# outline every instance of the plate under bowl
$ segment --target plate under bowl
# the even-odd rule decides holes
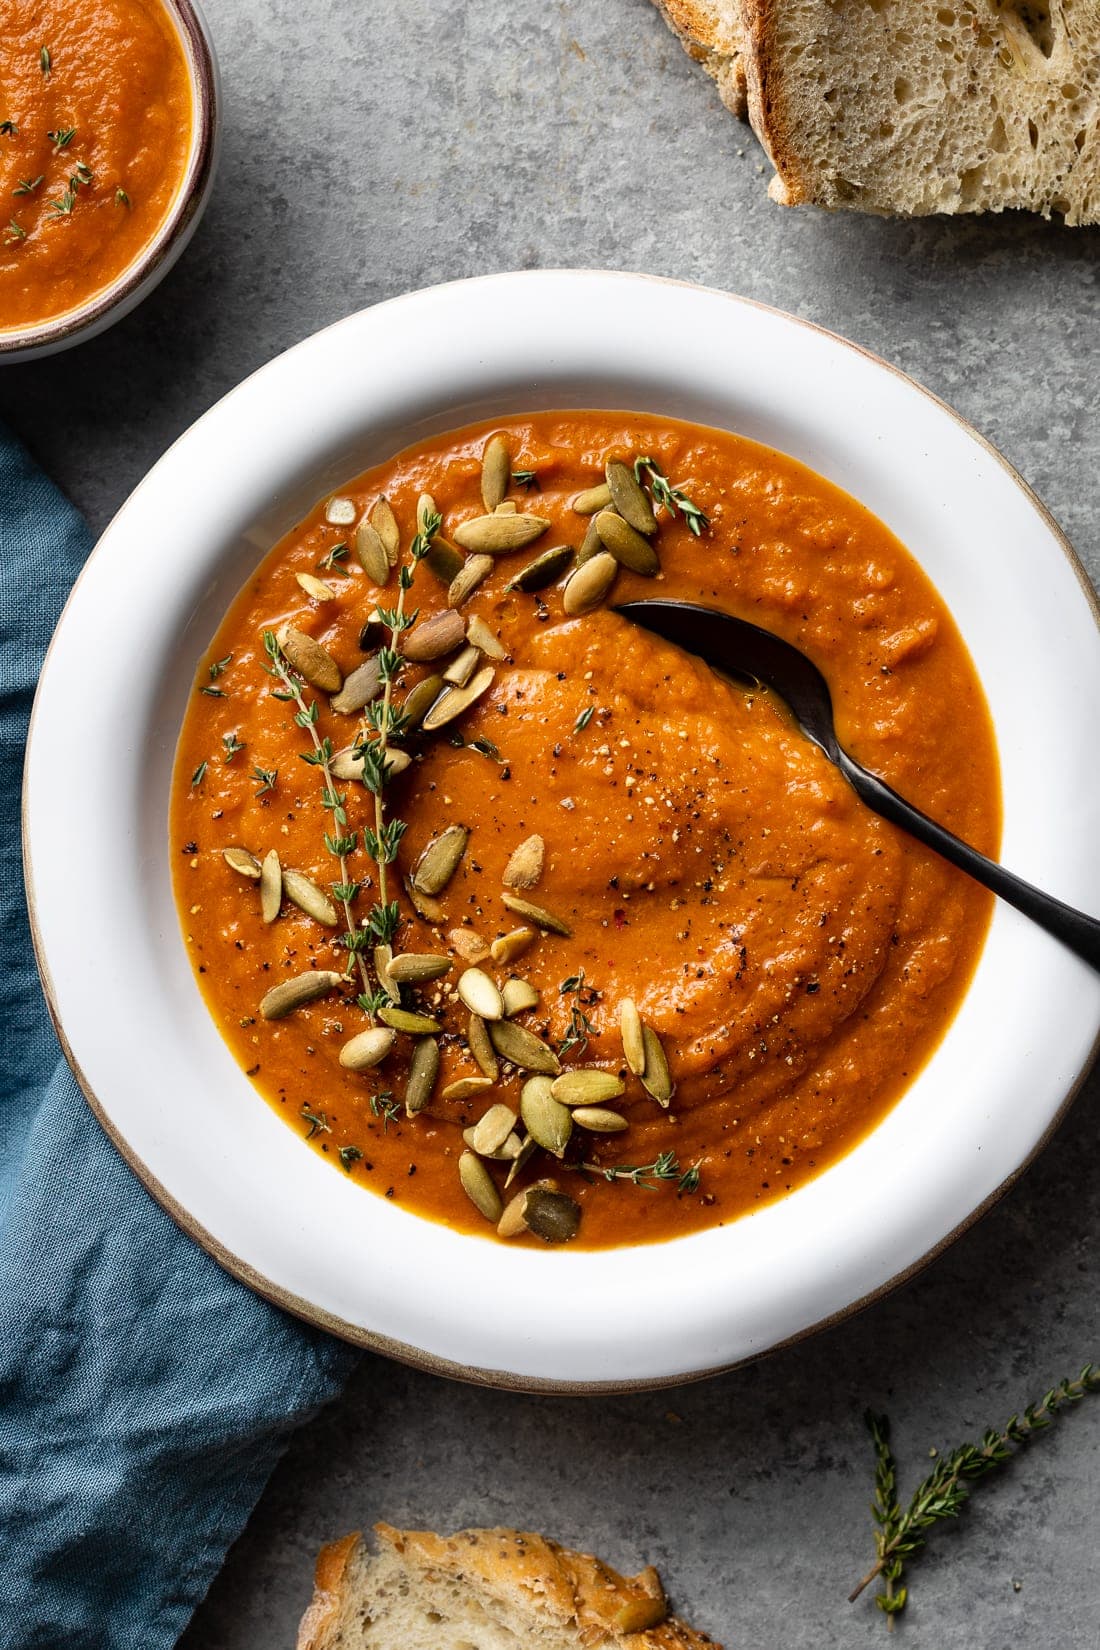
[[[315,335],[259,371],[200,419],[154,467],[104,534],[63,614],[42,674],[28,747],[25,795],[25,858],[40,969],[66,1052],[94,1110],[143,1180],[185,1229],[248,1285],[331,1332],[447,1373],[504,1385],[590,1390],[676,1382],[747,1360],[871,1299],[925,1261],[1003,1190],[1049,1135],[1088,1066],[1100,1026],[1100,978],[1014,911],[999,906],[970,990],[938,1051],[885,1121],[844,1159],[794,1195],[726,1227],[647,1247],[595,1253],[508,1246],[447,1230],[364,1192],[307,1149],[259,1097],[223,1045],[193,980],[172,899],[167,818],[173,752],[195,666],[230,601],[269,548],[327,491],[420,438],[476,419],[549,407],[632,408],[722,426],[789,452],[853,494],[886,522],[925,567],[959,622],[989,698],[1003,767],[1005,863],[1075,905],[1100,911],[1100,786],[1091,716],[1100,698],[1100,651],[1093,594],[1063,535],[1006,462],[943,404],[883,362],[815,327],[724,293],[628,274],[530,271],[441,286],[379,305]]]

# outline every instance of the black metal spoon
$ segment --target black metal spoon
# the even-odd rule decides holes
[[[1100,972],[1100,921],[1046,894],[989,859],[928,817],[851,757],[837,741],[829,686],[818,668],[796,648],[769,631],[715,609],[671,600],[646,600],[619,605],[615,612],[699,657],[720,672],[763,684],[786,702],[806,736],[840,769],[866,806],[901,827],[1047,930]]]

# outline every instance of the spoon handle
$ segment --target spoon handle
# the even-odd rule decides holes
[[[844,751],[839,749],[839,766],[865,805],[908,832],[1051,933],[1095,969],[1100,971],[1100,920],[1087,915],[1040,890],[989,859],[914,807],[877,776],[865,769]]]

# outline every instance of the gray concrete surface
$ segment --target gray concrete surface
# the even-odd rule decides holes
[[[1094,412],[1099,231],[1067,231],[1026,218],[909,224],[781,211],[766,200],[763,158],[643,0],[208,0],[225,79],[225,157],[210,213],[185,260],[142,311],[77,353],[3,372],[0,408],[99,528],[170,440],[241,377],[312,330],[376,299],[439,280],[499,269],[552,265],[619,266],[696,279],[765,300],[831,326],[890,358],[949,400],[1022,469],[1100,576],[1100,434]],[[319,1542],[377,1518],[445,1526],[501,1520],[536,1526],[627,1565],[655,1559],[686,1614],[732,1646],[861,1646],[881,1641],[886,1627],[869,1601],[849,1607],[844,1594],[870,1560],[870,1459],[860,1417],[868,1402],[892,1412],[905,1486],[926,1470],[929,1450],[975,1434],[1099,1352],[1100,1087],[1093,1082],[1046,1155],[1001,1205],[922,1277],[858,1319],[748,1370],[674,1393],[590,1401],[505,1396],[451,1385],[368,1357],[342,1400],[299,1435],[183,1643],[187,1650],[272,1650],[291,1645]],[[1085,1405],[978,1499],[917,1566],[903,1640],[919,1650],[1075,1650],[1100,1643],[1100,1400]]]

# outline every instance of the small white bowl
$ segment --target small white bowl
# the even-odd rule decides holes
[[[192,97],[192,140],[185,171],[173,203],[153,238],[114,280],[77,307],[33,326],[0,330],[0,363],[29,360],[59,352],[95,336],[131,312],[160,283],[177,261],[195,232],[212,190],[220,145],[220,82],[212,38],[196,0],[157,0],[176,30],[186,60]]]
[[[926,1261],[1006,1187],[1051,1133],[1088,1066],[1100,1026],[1100,978],[1024,918],[1000,905],[970,990],[937,1053],[883,1123],[842,1161],[790,1197],[726,1227],[651,1246],[592,1253],[505,1245],[445,1229],[362,1190],[305,1147],[247,1082],[220,1038],[195,986],[173,903],[167,818],[173,754],[195,667],[227,606],[267,550],[321,495],[412,442],[474,419],[548,407],[634,408],[727,427],[796,455],[876,511],[925,566],[960,623],[990,701],[1003,768],[1005,863],[1070,902],[1100,912],[1100,791],[1093,720],[1100,693],[1097,611],[1080,567],[1052,520],[1002,458],[933,396],[876,359],[814,326],[721,293],[629,274],[548,272],[501,275],[432,289],[374,307],[316,335],[259,371],[203,417],[158,463],[108,528],[66,607],[42,674],[28,752],[25,797],[26,866],[40,967],[65,1049],[95,1112],[156,1197],[226,1267],[270,1298],[334,1333],[438,1370],[503,1385],[587,1390],[673,1383],[749,1359],[873,1298]]]

